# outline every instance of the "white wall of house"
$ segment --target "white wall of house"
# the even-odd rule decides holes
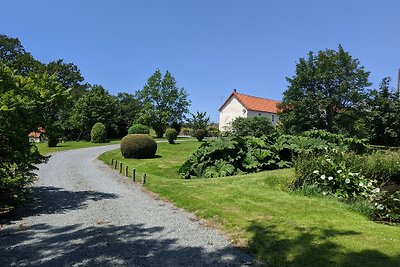
[[[276,124],[279,119],[278,115],[274,113],[265,112],[259,111],[248,111],[247,113],[247,117],[249,118],[253,117],[260,116],[266,117],[270,119],[273,125],[277,125]]]
[[[231,97],[227,103],[223,107],[220,112],[219,126],[219,130],[222,131],[226,130],[229,126],[229,125],[235,118],[240,117],[247,117],[247,111],[243,105],[238,101],[236,97]]]

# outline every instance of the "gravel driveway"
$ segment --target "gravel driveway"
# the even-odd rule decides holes
[[[108,150],[115,149],[118,145],[88,148],[54,153],[48,163],[39,166],[39,179],[35,184],[33,190],[38,202],[25,208],[21,216],[0,220],[0,266],[28,266],[35,265],[56,267],[61,266],[241,266],[254,264],[254,258],[233,248],[225,238],[215,230],[207,228],[199,224],[192,215],[167,203],[152,198],[127,179],[121,176],[96,159],[98,155]]]

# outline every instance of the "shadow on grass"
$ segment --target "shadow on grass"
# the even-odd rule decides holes
[[[273,225],[266,226],[254,221],[248,229],[249,232],[253,233],[253,237],[250,243],[250,250],[260,257],[271,266],[369,266],[400,266],[400,254],[393,257],[388,256],[376,250],[364,250],[359,252],[349,251],[345,248],[333,242],[334,238],[340,236],[347,236],[349,239],[360,234],[354,231],[341,231],[333,229],[313,228],[296,228],[292,230],[296,233],[291,233],[292,238],[287,238],[288,234],[277,230],[277,226]]]
[[[36,224],[20,229],[8,229],[0,230],[0,266],[92,266],[242,266],[253,259],[249,256],[231,248],[206,250],[202,247],[192,246],[190,242],[184,243],[176,239],[163,237],[167,231],[162,227],[146,227],[142,224],[122,225],[124,226],[109,225],[105,222],[98,222],[97,225],[87,227],[77,224],[61,227],[57,227],[46,224]]]
[[[7,224],[12,220],[17,220],[29,216],[34,216],[42,214],[48,214],[61,213],[82,208],[86,206],[89,201],[98,201],[104,199],[114,199],[118,197],[117,195],[107,193],[92,191],[68,191],[61,188],[46,186],[38,186],[32,188],[30,204],[24,206],[0,217],[0,224]]]

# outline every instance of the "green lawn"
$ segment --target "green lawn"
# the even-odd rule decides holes
[[[189,141],[174,145],[163,143],[158,144],[157,158],[141,160],[122,158],[119,150],[110,151],[99,157],[108,164],[115,159],[137,169],[139,176],[145,171],[148,176],[146,188],[173,202],[177,206],[184,208],[207,220],[210,225],[219,229],[226,233],[236,245],[248,249],[270,266],[400,266],[400,227],[390,226],[372,222],[363,215],[351,210],[344,204],[334,199],[318,197],[308,197],[288,191],[288,186],[294,177],[294,171],[290,169],[263,172],[254,174],[222,178],[182,180],[176,172],[187,156],[199,146],[199,142]]]
[[[47,143],[39,143],[35,145],[38,147],[39,151],[42,155],[49,153],[66,150],[82,148],[98,146],[110,145],[115,144],[119,144],[121,140],[111,140],[110,142],[106,143],[99,143],[95,144],[88,141],[67,141],[63,143],[60,142],[56,147],[51,147],[51,148],[47,146]]]

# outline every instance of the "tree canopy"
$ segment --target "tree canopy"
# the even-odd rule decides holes
[[[338,51],[329,49],[315,53],[310,51],[307,58],[301,58],[296,65],[295,75],[291,78],[287,78],[289,85],[288,89],[284,92],[283,100],[280,106],[280,119],[285,130],[290,133],[300,133],[307,130],[314,129],[322,129],[331,132],[335,132],[347,134],[356,134],[361,130],[357,128],[359,124],[363,124],[366,101],[367,97],[366,88],[372,84],[368,80],[369,74],[360,64],[359,60],[354,58],[339,45]]]
[[[90,133],[91,129],[95,123],[99,122],[104,124],[108,131],[110,131],[116,127],[117,115],[118,115],[117,102],[115,98],[109,94],[109,92],[99,85],[95,85],[90,88],[90,90],[80,98],[78,100],[73,108],[70,120],[73,126],[78,129],[81,129],[80,137],[88,135]]]
[[[57,81],[54,76],[50,76],[46,74],[25,77],[16,74],[16,71],[11,69],[0,62],[0,174],[0,207],[4,207],[13,206],[20,201],[24,199],[24,194],[26,191],[26,185],[30,183],[35,175],[32,171],[35,169],[34,164],[42,162],[44,159],[38,152],[35,146],[31,144],[28,138],[28,133],[32,131],[37,130],[39,126],[44,124],[49,125],[53,124],[52,116],[49,112],[56,113],[60,105],[65,102],[69,92],[64,89]]]
[[[150,126],[155,130],[158,137],[161,137],[164,133],[167,126],[171,126],[174,124],[180,124],[184,119],[191,101],[188,98],[188,94],[184,88],[177,88],[176,81],[168,70],[163,77],[159,69],[152,76],[148,78],[147,83],[142,90],[139,90],[136,95],[141,102],[143,108],[139,115],[139,122]]]

